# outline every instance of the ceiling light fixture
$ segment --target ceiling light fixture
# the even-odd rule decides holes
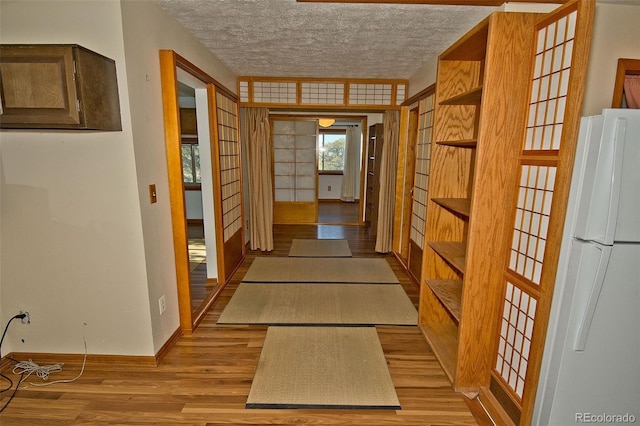
[[[318,122],[319,126],[324,128],[329,127],[334,124],[336,120],[331,118],[326,118],[324,119],[319,119]]]

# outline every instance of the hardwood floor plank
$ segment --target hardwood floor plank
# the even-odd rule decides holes
[[[416,326],[380,326],[376,328],[402,410],[328,410],[244,409],[267,330],[267,326],[235,325],[216,325],[217,319],[237,288],[242,277],[257,256],[287,256],[293,238],[347,238],[354,257],[383,258],[388,262],[416,308],[419,298],[418,290],[395,257],[374,252],[375,240],[369,237],[364,227],[351,226],[281,225],[274,229],[274,252],[248,251],[245,261],[225,288],[193,335],[180,337],[159,366],[137,365],[133,362],[112,364],[99,357],[89,357],[84,373],[77,381],[38,388],[32,386],[18,391],[14,399],[0,416],[0,425],[11,425],[145,424],[163,425],[268,424],[377,425],[461,425],[488,424],[480,408],[455,393],[429,345]],[[49,380],[74,378],[82,366],[82,356],[65,358],[64,370]],[[61,362],[52,354],[33,360],[41,365]],[[0,405],[4,405],[10,394],[1,394]],[[10,364],[3,372],[13,377]]]

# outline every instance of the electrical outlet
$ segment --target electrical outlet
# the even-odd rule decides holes
[[[161,316],[165,311],[166,309],[166,302],[165,295],[164,295],[160,297],[158,303],[159,301],[159,312]]]
[[[27,315],[25,317],[21,319],[22,324],[30,324],[30,316],[29,312],[25,311],[20,311],[21,316],[23,314]]]
[[[328,187],[328,191],[331,191],[332,188],[330,184]]]

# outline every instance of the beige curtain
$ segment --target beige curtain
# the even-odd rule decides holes
[[[377,235],[375,249],[376,252],[385,253],[392,251],[395,195],[397,162],[399,138],[399,111],[387,111],[384,116],[383,125],[384,140],[382,152],[380,175],[380,185],[378,214]]]
[[[624,90],[626,101],[628,108],[636,109],[640,109],[640,75],[626,75],[624,83]]]
[[[250,246],[251,250],[273,251],[273,202],[271,145],[269,119],[269,110],[265,108],[244,108],[242,128],[245,140],[249,194],[249,226]]]
[[[353,127],[348,127],[346,131],[344,165],[341,189],[340,200],[347,202],[354,202],[356,197],[356,181],[359,170],[360,157],[359,153],[360,149],[360,133],[359,128]]]

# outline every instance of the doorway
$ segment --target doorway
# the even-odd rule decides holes
[[[178,95],[180,110],[180,129],[182,162],[183,188],[187,226],[187,234],[189,261],[189,276],[191,311],[195,316],[217,284],[216,244],[213,202],[213,191],[211,155],[209,118],[210,112],[207,100],[207,90],[206,85],[179,68],[177,72],[178,84]]]
[[[317,223],[321,224],[346,225],[358,225],[362,223],[360,216],[360,182],[361,182],[363,135],[362,129],[366,128],[366,117],[339,117],[328,119],[322,118],[318,120],[319,127],[318,140],[318,163],[317,167],[318,179],[318,214]]]
[[[430,157],[435,109],[435,84],[413,97],[410,103],[413,107],[405,107],[401,108],[398,174],[396,184],[396,197],[395,212],[397,219],[394,224],[394,252],[409,274],[417,284],[422,282],[423,256],[428,237],[425,232],[428,203],[428,193],[430,173]]]
[[[412,137],[417,134],[415,153],[415,162],[411,206],[408,254],[407,263],[409,273],[417,282],[421,282],[423,252],[426,245],[426,221],[430,168],[430,155],[432,139],[432,130],[434,122],[435,94],[431,93],[419,101],[418,111],[412,110],[410,117],[412,123],[411,128],[416,129],[411,132]]]
[[[334,115],[270,114],[271,133],[273,146],[274,224],[308,224],[363,225],[363,209],[362,209],[364,161],[362,150],[363,132],[367,125],[367,116]],[[345,167],[345,162],[351,162],[351,167]],[[350,182],[350,186],[345,184],[342,182]]]
[[[165,132],[175,263],[181,331],[190,335],[202,320],[218,294],[243,260],[245,256],[243,214],[238,109],[237,98],[203,71],[171,50],[160,50],[160,56]],[[192,270],[190,265],[189,246],[189,230],[187,202],[200,202],[200,214],[202,218],[201,236],[204,241],[203,262]],[[180,90],[190,98],[195,98],[195,130],[185,134],[182,129],[180,117]],[[196,187],[200,188],[199,194],[188,196],[187,187]],[[205,272],[204,287],[193,279]]]

